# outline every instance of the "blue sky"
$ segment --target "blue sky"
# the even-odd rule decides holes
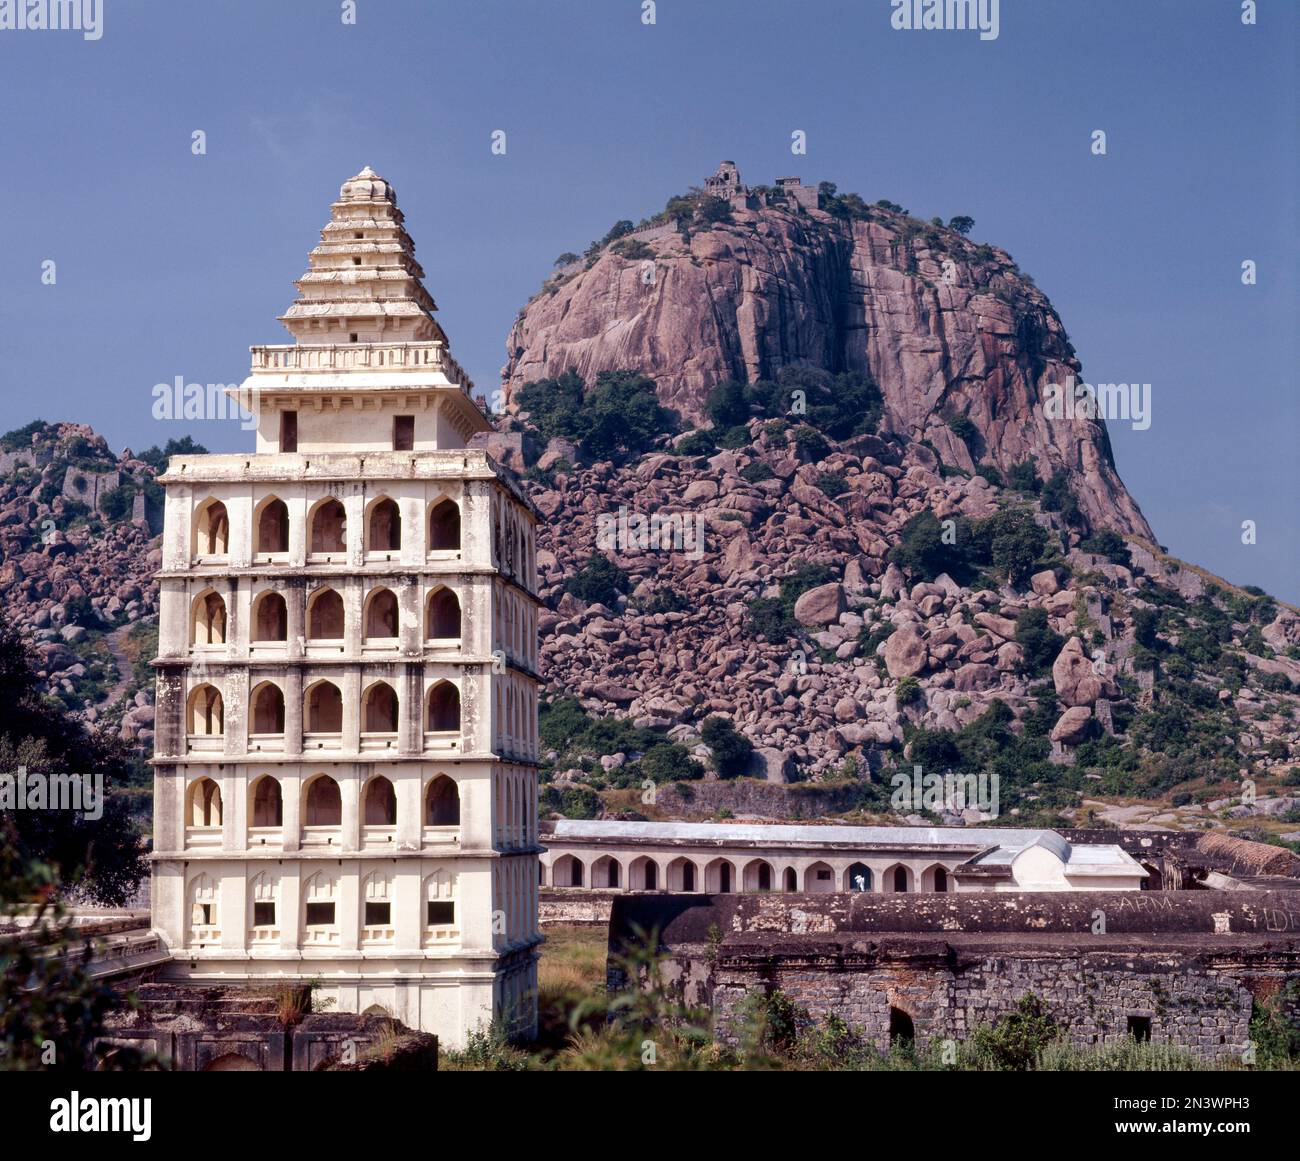
[[[788,172],[901,203],[920,216],[971,214],[975,239],[1003,245],[1056,304],[1091,381],[1151,382],[1153,423],[1145,432],[1111,424],[1118,468],[1162,541],[1178,556],[1300,602],[1300,399],[1296,379],[1296,7],[1287,0],[1260,0],[1258,26],[1242,26],[1238,0],[1002,0],[996,41],[963,31],[893,31],[888,0],[660,0],[653,27],[642,24],[640,0],[358,0],[356,25],[343,25],[339,0],[205,1],[105,0],[102,40],[87,42],[74,32],[0,31],[0,155],[6,163],[6,212],[0,220],[0,431],[39,417],[90,422],[115,448],[148,446],[187,431],[215,451],[252,445],[235,424],[158,422],[149,415],[155,382],[242,380],[250,344],[289,341],[275,317],[286,309],[341,181],[368,163],[393,182],[455,353],[482,390],[496,387],[509,324],[563,250],[581,250],[618,218],[648,215],[729,157],[754,184]],[[1258,262],[1259,285],[1241,286],[1242,260]],[[1107,132],[1108,156],[1090,154],[1090,133]],[[790,155],[793,130],[807,132],[807,156]],[[57,284],[41,285],[41,262],[57,262]],[[207,155],[190,153],[193,130],[207,132]],[[507,131],[506,155],[489,152],[495,129]],[[1242,521],[1256,521],[1257,544],[1242,545]]]

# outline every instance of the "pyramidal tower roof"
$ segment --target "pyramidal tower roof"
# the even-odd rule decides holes
[[[308,271],[295,283],[300,294],[281,320],[299,344],[446,342],[446,335],[433,317],[436,304],[423,284],[424,273],[418,262],[391,184],[367,166],[342,185],[338,200],[331,204],[331,219],[321,232],[321,243],[310,253]]]

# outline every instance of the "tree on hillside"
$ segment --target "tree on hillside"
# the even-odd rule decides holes
[[[129,901],[146,872],[140,837],[132,825],[126,796],[118,793],[129,781],[133,759],[124,744],[108,735],[91,734],[58,706],[41,697],[28,646],[14,625],[0,615],[0,745],[0,774],[16,777],[23,769],[28,776],[80,775],[87,779],[102,778],[103,798],[98,810],[16,809],[16,782],[14,803],[0,805],[0,842],[16,859],[49,864],[62,891],[76,887],[105,905],[119,906]]]

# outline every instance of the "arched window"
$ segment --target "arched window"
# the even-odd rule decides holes
[[[197,645],[225,644],[226,640],[227,614],[224,599],[213,590],[208,590],[195,598],[192,608],[192,620],[191,643]]]
[[[456,933],[454,929],[456,921],[455,902],[458,880],[455,874],[439,869],[425,879],[425,926],[429,931],[428,938],[454,938]]]
[[[279,781],[270,775],[264,775],[255,781],[252,790],[251,826],[256,827],[280,827],[283,823],[282,793]]]
[[[288,634],[287,606],[284,598],[279,592],[269,591],[259,595],[255,602],[253,612],[253,641],[258,642],[286,642]]]
[[[257,517],[255,553],[261,554],[284,553],[289,552],[289,517],[287,505],[275,496],[263,501],[259,508]]]
[[[304,826],[341,826],[341,793],[337,782],[329,775],[320,775],[309,782],[305,794]]]
[[[285,710],[283,693],[276,683],[268,681],[260,684],[254,689],[251,700],[252,704],[252,734],[283,734],[285,727]]]
[[[215,937],[219,921],[219,906],[220,882],[211,878],[206,873],[200,873],[190,882],[188,892],[191,911],[191,939],[205,939]]]
[[[398,608],[397,599],[393,592],[386,588],[380,588],[371,593],[366,603],[364,623],[366,639],[375,639],[396,638],[398,634]]]
[[[616,889],[621,886],[621,867],[618,861],[609,856],[602,856],[593,863],[591,871],[591,884],[593,888],[605,888]]]
[[[228,554],[229,524],[226,506],[218,500],[209,500],[204,502],[196,513],[194,554],[202,556],[222,556]]]
[[[340,733],[342,729],[342,704],[341,693],[338,687],[329,681],[321,681],[311,685],[305,696],[306,706],[307,733]]]
[[[461,635],[461,607],[456,593],[443,585],[431,593],[428,599],[426,609],[426,637],[431,640],[446,639],[459,639]]]
[[[311,553],[341,553],[346,551],[346,514],[343,504],[337,500],[332,498],[324,501],[315,508],[311,516],[309,543]]]
[[[794,893],[798,891],[797,880],[797,873],[793,867],[787,867],[783,874],[784,890],[787,892]]]
[[[429,514],[429,535],[428,546],[430,550],[457,550],[461,548],[461,522],[459,506],[452,499],[444,498],[434,505]]]
[[[935,868],[933,879],[933,890],[936,892],[946,893],[949,889],[948,884],[948,877],[947,870],[941,866]]]
[[[362,707],[363,733],[395,733],[398,728],[398,698],[392,687],[383,681],[372,684],[364,693]]]
[[[425,826],[458,826],[460,822],[460,806],[458,788],[455,782],[447,775],[438,775],[429,784],[425,798]]]
[[[909,889],[909,878],[907,870],[903,865],[897,865],[888,874],[887,882],[891,891],[898,893],[906,893]]]
[[[220,828],[222,824],[222,796],[218,784],[210,778],[202,777],[190,785],[187,817],[189,826],[204,828]]]
[[[584,876],[583,864],[573,856],[565,855],[557,859],[553,867],[553,885],[557,887],[564,887],[568,886],[579,887],[583,886]]]
[[[398,506],[392,499],[384,498],[374,503],[370,511],[368,523],[368,550],[377,552],[401,550],[401,521]]]
[[[835,874],[831,867],[824,862],[816,862],[807,868],[804,875],[804,890],[808,893],[832,893],[837,890]]]
[[[341,596],[334,589],[322,588],[311,595],[308,608],[308,640],[342,640],[344,636],[344,608]]]
[[[188,700],[187,715],[190,734],[209,736],[223,735],[224,731],[224,711],[221,693],[213,685],[205,683],[195,688],[191,693]]]
[[[457,687],[448,681],[440,681],[432,688],[428,697],[427,723],[426,727],[429,732],[445,732],[458,731],[460,727],[460,696]]]
[[[363,938],[370,943],[379,939],[391,939],[393,879],[391,875],[377,870],[368,875],[363,883]]]
[[[396,815],[397,807],[395,791],[390,779],[381,775],[374,778],[367,784],[364,801],[363,820],[364,825],[373,826],[396,826]]]

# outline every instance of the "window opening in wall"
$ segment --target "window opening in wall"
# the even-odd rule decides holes
[[[454,923],[454,902],[436,901],[427,901],[426,926],[437,926],[450,925]]]
[[[391,921],[391,902],[373,902],[367,901],[365,905],[364,920],[366,926],[389,926]]]
[[[331,902],[306,903],[306,925],[311,926],[328,926],[333,925],[335,918],[335,904]]]
[[[1129,1035],[1135,1042],[1149,1042],[1151,1037],[1151,1016],[1129,1016],[1127,1021]]]
[[[414,444],[414,416],[400,415],[394,417],[393,436],[393,451],[406,451],[413,450]]]
[[[890,1007],[890,1038],[891,1044],[909,1044],[913,1042],[915,1037],[914,1024],[911,1015],[897,1008]]]
[[[298,415],[296,411],[283,411],[281,415],[280,451],[288,453],[296,453],[298,449]]]
[[[254,902],[254,926],[275,926],[275,902]]]

